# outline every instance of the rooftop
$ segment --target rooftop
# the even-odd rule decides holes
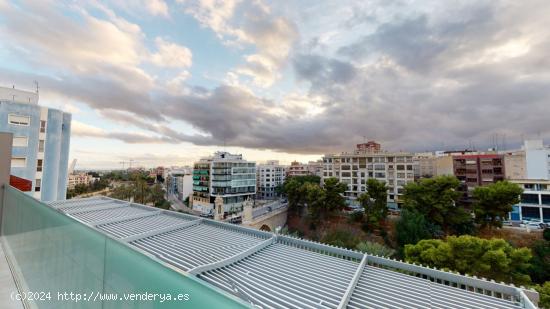
[[[58,211],[128,245],[135,250],[152,255],[187,274],[195,276],[207,284],[256,306],[274,308],[402,308],[451,307],[474,308],[535,308],[521,289],[512,286],[460,275],[340,248],[183,214],[103,197],[95,197],[86,199],[59,201],[48,204]]]

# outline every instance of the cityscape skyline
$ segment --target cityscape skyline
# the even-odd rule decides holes
[[[35,90],[34,80],[39,83],[41,105],[73,113],[70,160],[78,159],[77,169],[113,169],[130,159],[145,167],[160,165],[187,165],[219,149],[241,154],[253,161],[277,159],[286,164],[295,160],[303,162],[320,159],[324,154],[345,151],[366,139],[380,141],[390,151],[420,151],[473,148],[484,150],[494,145],[497,133],[500,145],[510,149],[518,148],[524,139],[539,138],[549,143],[550,130],[545,122],[545,107],[550,100],[547,72],[550,66],[545,56],[550,37],[544,30],[549,9],[543,2],[471,1],[443,5],[434,0],[414,3],[375,1],[340,3],[328,1],[312,3],[216,1],[180,1],[169,3],[159,0],[128,5],[120,2],[75,4],[71,2],[0,2],[1,69],[0,85],[26,90]]]

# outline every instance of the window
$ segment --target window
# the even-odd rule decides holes
[[[40,192],[41,186],[41,179],[36,179],[35,182],[35,192]]]
[[[38,151],[40,152],[44,152],[44,140],[39,140],[39,147]]]
[[[24,157],[13,157],[11,160],[11,167],[26,167],[26,158]]]
[[[28,137],[22,136],[18,136],[13,138],[13,144],[12,142],[13,147],[27,147],[28,145]]]
[[[43,167],[43,161],[42,159],[38,159],[37,162],[37,172],[41,172]]]
[[[46,121],[42,120],[40,122],[40,133],[45,133],[46,129]]]
[[[30,123],[30,116],[24,116],[12,114],[9,114],[8,116],[8,120],[9,124],[15,125],[19,125],[28,126]]]

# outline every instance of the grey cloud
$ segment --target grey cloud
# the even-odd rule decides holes
[[[168,143],[189,142],[199,145],[226,145],[300,153],[319,153],[346,150],[365,137],[379,140],[390,150],[431,150],[443,147],[464,149],[471,142],[478,146],[490,146],[491,135],[497,133],[506,134],[510,144],[525,136],[550,137],[547,108],[550,97],[550,62],[547,55],[550,44],[550,36],[547,16],[550,10],[542,1],[523,6],[491,1],[473,5],[456,11],[456,16],[449,20],[437,19],[427,11],[405,18],[397,16],[351,44],[342,47],[337,55],[313,54],[304,49],[293,51],[292,64],[296,78],[309,86],[308,99],[319,100],[322,111],[311,117],[289,112],[274,115],[273,110],[283,103],[264,99],[238,87],[222,86],[211,89],[190,87],[186,95],[173,95],[159,89],[152,93],[146,81],[140,80],[139,74],[132,74],[136,80],[129,88],[121,82],[126,73],[60,75],[55,78],[41,78],[43,86],[85,103],[97,109],[108,109],[103,115],[117,121],[125,121],[148,131],[152,135],[128,134],[113,132],[103,136],[130,142],[159,142]],[[506,50],[502,55],[495,55],[493,50],[516,40],[530,45],[525,52],[510,56]],[[180,120],[190,124],[202,134],[193,134],[172,129],[167,123],[172,120]],[[19,76],[31,81],[36,76]],[[99,67],[98,71],[109,71],[109,67]]]

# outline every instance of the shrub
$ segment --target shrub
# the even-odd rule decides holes
[[[356,236],[352,235],[354,234],[349,231],[343,230],[336,230],[326,234],[322,239],[322,242],[328,244],[336,246],[350,249],[354,249],[357,245],[359,241]]]
[[[374,242],[367,241],[363,242],[360,242],[356,247],[357,250],[371,255],[375,255],[387,257],[390,257],[395,254],[395,250],[381,244]]]

